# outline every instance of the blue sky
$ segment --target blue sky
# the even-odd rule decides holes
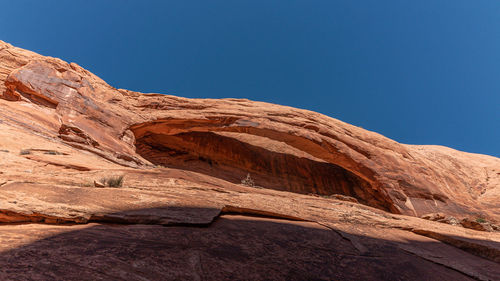
[[[222,98],[227,97],[247,98],[309,109],[382,134],[403,143],[418,144],[439,144],[466,151],[500,156],[500,1],[423,0],[365,1],[276,0],[120,1],[17,1],[3,2],[0,20],[0,40],[43,54],[76,62],[102,78],[114,87],[146,92],[155,92],[190,97]]]

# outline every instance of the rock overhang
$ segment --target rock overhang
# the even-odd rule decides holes
[[[246,155],[244,161],[255,164],[251,159],[262,160],[262,155],[276,153],[271,148],[274,142],[283,143],[288,158],[293,157],[292,163],[301,163],[303,170],[313,169],[309,176],[317,178],[333,178],[328,173],[336,174],[329,170],[320,176],[314,173],[325,163],[356,181],[354,185],[368,193],[375,193],[380,202],[372,205],[392,212],[419,216],[434,211],[445,211],[451,214],[470,213],[485,213],[480,201],[482,194],[487,194],[489,204],[499,181],[500,160],[472,156],[468,154],[440,149],[410,146],[397,143],[380,135],[313,112],[273,104],[233,99],[212,100],[208,99],[192,99],[154,94],[146,95],[124,90],[117,90],[86,70],[73,63],[69,64],[57,59],[45,57],[4,44],[0,52],[4,60],[0,77],[3,82],[0,94],[3,98],[12,102],[29,104],[54,117],[26,122],[28,118],[41,118],[25,110],[22,116],[11,116],[17,123],[50,137],[56,137],[68,145],[91,152],[115,163],[130,167],[149,167],[152,163],[142,155],[143,144],[159,139],[181,146],[190,153],[201,157],[206,162],[213,161],[206,150],[201,156],[198,150],[205,149],[200,140],[207,139],[227,144],[220,147],[236,152],[231,146],[249,149],[250,145],[264,149],[265,153]],[[344,189],[334,187],[327,191],[327,184],[313,185],[305,190],[321,193],[333,193]],[[280,183],[284,189],[294,186],[294,190],[298,191],[303,183],[288,180],[289,184]],[[296,177],[296,172],[287,171],[280,175],[279,169],[272,172],[272,177],[285,178],[288,173]],[[272,156],[266,165],[256,165],[272,170]],[[350,192],[363,202],[370,201],[355,192]],[[234,175],[244,174],[248,167],[244,165]],[[310,161],[296,160],[302,158],[318,162],[312,166]],[[303,156],[293,158],[297,151]],[[268,185],[277,188],[279,183]],[[38,122],[44,126],[32,126]]]

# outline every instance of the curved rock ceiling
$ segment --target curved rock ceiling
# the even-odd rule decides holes
[[[329,163],[282,143],[265,138],[247,134],[231,133],[198,132],[194,131],[171,135],[150,133],[136,139],[137,152],[144,158],[157,165],[195,171],[218,177],[237,184],[249,174],[258,187],[269,188],[307,194],[310,193],[322,195],[341,194],[358,198],[362,203],[389,211],[390,203],[383,201],[377,191],[371,188],[369,183],[363,179],[337,165]]]

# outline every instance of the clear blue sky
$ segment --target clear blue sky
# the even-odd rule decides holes
[[[213,98],[234,97],[265,101],[313,110],[382,134],[403,143],[444,145],[461,150],[500,156],[500,1],[420,0],[369,1],[301,0],[240,0],[110,1],[16,1],[3,2],[0,23],[0,39],[20,47],[80,64],[116,87],[145,92],[157,92],[189,97],[206,97]]]

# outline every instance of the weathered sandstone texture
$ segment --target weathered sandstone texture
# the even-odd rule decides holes
[[[500,272],[500,158],[468,153],[444,147],[400,144],[383,136],[311,111],[240,99],[192,99],[156,94],[145,94],[114,88],[78,65],[17,48],[0,40],[0,223],[0,280],[33,280],[345,280],[499,280]],[[123,187],[100,186],[104,177],[124,175]],[[249,173],[256,186],[246,186],[239,184]]]

